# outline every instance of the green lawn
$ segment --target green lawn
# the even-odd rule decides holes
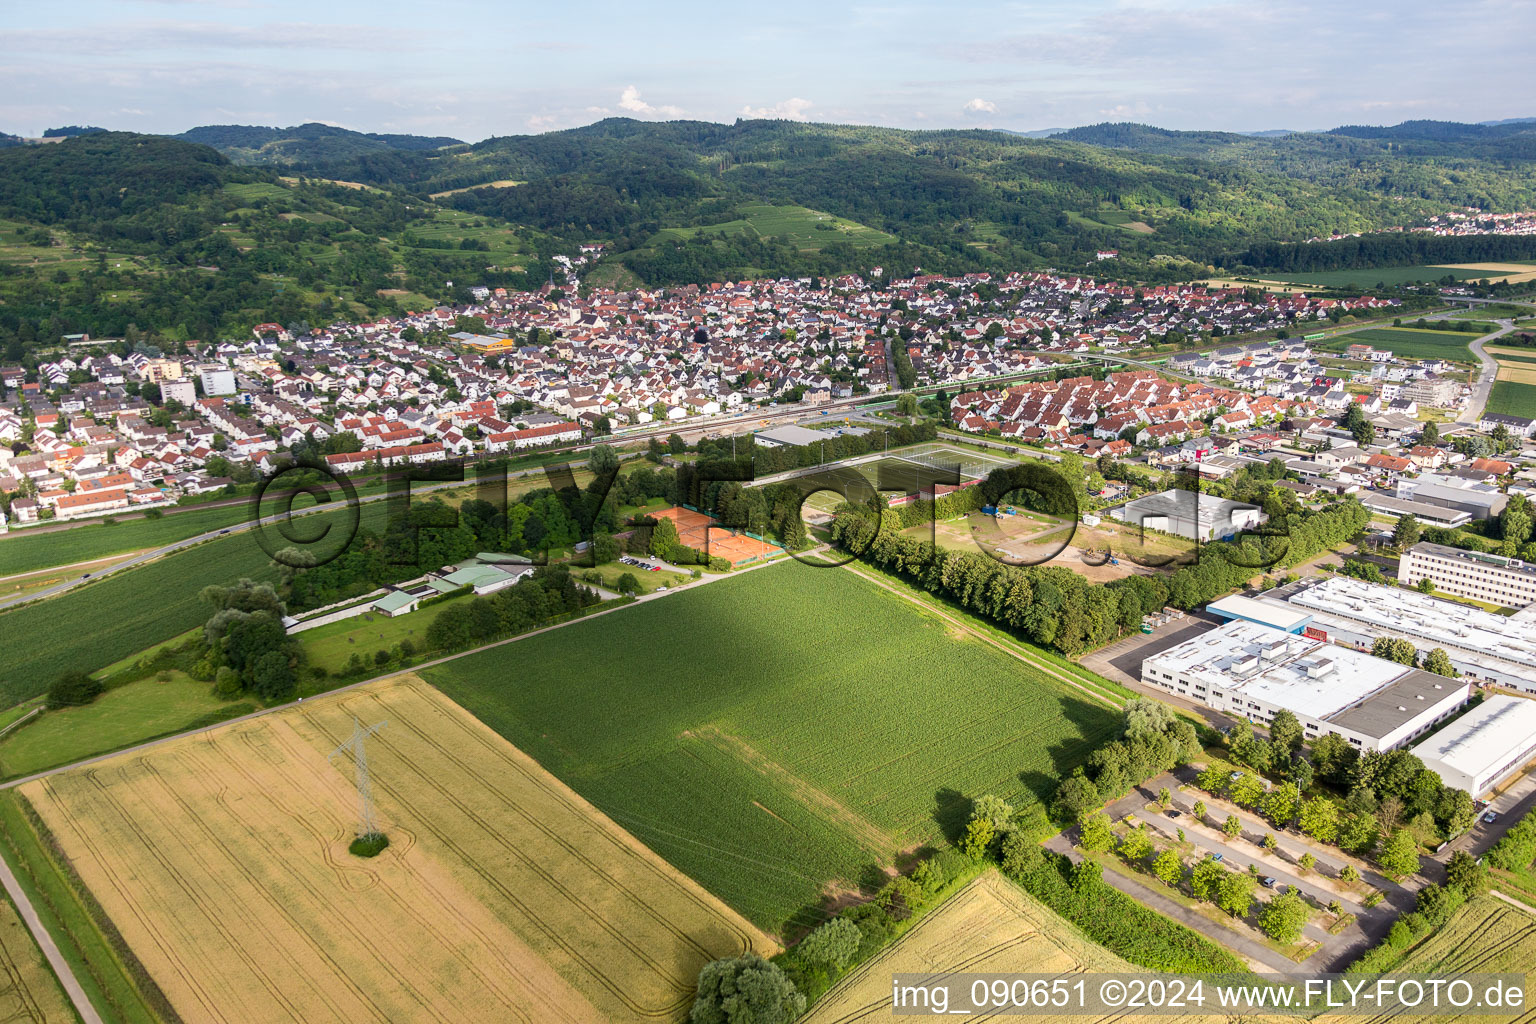
[[[1021,804],[1049,797],[1058,781],[1118,727],[1118,714],[1024,667],[1021,663],[851,573],[787,562],[427,669],[426,678],[567,782],[652,848],[767,929],[812,920],[829,883],[856,884],[903,850],[937,842],[962,823],[970,798],[991,791]]]
[[[407,615],[393,618],[374,611],[295,634],[302,644],[310,665],[324,668],[335,675],[342,672],[353,653],[358,653],[371,665],[378,650],[391,650],[403,640],[409,638],[419,651],[425,647],[424,638],[427,629],[443,610],[465,598],[457,595]]]
[[[1495,381],[1487,407],[1488,412],[1532,418],[1536,418],[1536,385],[1504,380]]]
[[[232,709],[255,710],[253,704],[232,702],[213,695],[211,684],[199,682],[178,671],[170,671],[166,683],[154,677],[111,689],[88,706],[47,711],[0,741],[0,777],[17,777],[183,730]]]
[[[1319,351],[1344,351],[1351,344],[1368,344],[1379,349],[1387,349],[1399,356],[1412,359],[1441,358],[1469,363],[1473,358],[1467,346],[1480,335],[1469,333],[1413,330],[1406,328],[1370,328],[1332,337],[1312,346]]]
[[[602,586],[617,593],[619,577],[627,573],[635,577],[641,595],[652,593],[660,586],[675,587],[688,581],[690,577],[679,573],[664,571],[653,572],[641,567],[630,566],[615,562],[598,566],[597,570],[603,577]],[[584,573],[592,570],[574,569],[578,580]]]
[[[1438,281],[1449,275],[1459,281],[1507,276],[1496,272],[1459,269],[1428,265],[1406,266],[1284,274],[1261,271],[1255,273],[1255,277],[1268,281],[1346,289],[1352,286],[1367,289],[1379,284],[1391,286],[1417,282]]]

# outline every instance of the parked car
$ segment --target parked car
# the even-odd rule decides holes
[[[1224,861],[1224,854],[1220,852],[1215,852],[1210,855],[1213,860],[1219,862]]]
[[[90,573],[85,573],[81,575],[81,579],[89,579],[92,574]]]
[[[656,588],[655,592],[660,593],[668,591],[668,587],[664,585]]]
[[[1499,814],[1491,809],[1483,814],[1482,819],[1485,823],[1492,823],[1496,821]]]
[[[1260,881],[1263,886],[1267,888],[1273,888],[1275,885],[1277,880],[1272,876],[1264,876]]]
[[[1165,812],[1170,819],[1176,819],[1181,817],[1182,812],[1176,809],[1170,809]]]

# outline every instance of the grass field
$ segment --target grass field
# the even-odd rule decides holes
[[[1487,407],[1488,412],[1536,418],[1536,384],[1500,379],[1494,383]]]
[[[1380,283],[1392,286],[1416,282],[1437,281],[1449,275],[1459,281],[1505,277],[1510,272],[1485,269],[1457,269],[1445,266],[1419,265],[1406,267],[1390,267],[1329,271],[1317,271],[1289,274],[1259,272],[1258,276],[1263,280],[1287,284],[1310,285],[1323,288],[1347,288],[1352,285],[1362,288],[1371,288]]]
[[[393,649],[403,639],[410,639],[419,649],[423,649],[426,630],[443,610],[463,602],[463,597],[455,596],[408,615],[392,618],[379,613],[369,613],[331,623],[295,634],[303,646],[309,665],[325,668],[331,674],[340,674],[353,653],[358,653],[371,665],[376,651]]]
[[[182,1019],[261,1022],[326,1020],[583,1022],[677,1020],[688,1006],[698,969],[714,957],[774,951],[770,940],[625,834],[529,759],[418,679],[405,676],[131,756],[30,784],[21,791]],[[379,822],[393,842],[375,859],[359,861],[346,852],[357,823],[351,769],[326,757],[351,730],[354,718],[389,723],[368,745]]]
[[[0,649],[8,655],[0,665],[0,706],[8,706],[43,691],[56,676],[67,670],[93,671],[203,623],[212,613],[197,595],[208,584],[229,584],[243,577],[272,583],[278,575],[253,535],[236,534],[204,543],[143,566],[108,577],[51,599],[0,613]],[[361,525],[377,530],[384,526],[387,502],[362,506]],[[91,642],[85,647],[78,641],[87,623]]]
[[[1414,359],[1437,358],[1466,362],[1474,360],[1467,346],[1479,336],[1471,333],[1414,330],[1406,328],[1372,328],[1335,336],[1313,346],[1320,351],[1343,351],[1351,344],[1368,344],[1379,349],[1386,349],[1401,357]]]
[[[106,525],[93,524],[46,532],[14,531],[0,538],[0,577],[4,577],[128,552],[155,548],[205,532],[245,522],[249,515],[247,504],[175,512],[156,519],[133,519]]]
[[[848,975],[818,1001],[800,1024],[855,1024],[866,1021],[889,1021],[893,1015],[892,974],[939,974],[958,970],[978,974],[1021,973],[1068,976],[1083,972],[1133,973],[1142,970],[1086,939],[1079,930],[993,870],[976,879],[914,925],[908,932]],[[1118,1014],[1107,1017],[1065,1016],[1050,1019],[1076,1022],[1138,1019],[1136,1014]],[[994,1015],[962,1015],[951,1009],[944,1019],[975,1021],[999,1019]],[[1175,1016],[1157,1018],[1172,1021],[1201,1019]]]
[[[850,220],[798,206],[785,206],[762,204],[746,204],[737,208],[742,217],[730,221],[699,227],[665,228],[657,233],[652,242],[690,238],[700,234],[748,234],[763,238],[786,237],[791,245],[803,250],[817,250],[832,241],[846,241],[858,248],[884,244],[893,240],[893,236]]]
[[[11,902],[0,893],[0,1020],[10,1024],[69,1024],[78,1020],[36,944],[24,926]]]
[[[771,932],[815,918],[825,895],[857,884],[905,850],[936,842],[963,822],[970,797],[992,791],[1022,804],[1051,794],[1057,781],[1118,725],[1117,714],[852,574],[788,562],[426,670],[427,678],[587,797],[667,859]]]
[[[1074,223],[1092,229],[1116,229],[1135,234],[1155,234],[1155,228],[1141,220],[1135,219],[1135,215],[1126,211],[1114,209],[1104,209],[1085,212],[1067,211],[1067,218]]]
[[[233,702],[213,696],[211,684],[198,682],[180,672],[171,671],[167,680],[151,678],[110,689],[90,705],[47,711],[0,740],[0,778],[18,777],[180,731],[224,717],[256,709],[250,702]]]

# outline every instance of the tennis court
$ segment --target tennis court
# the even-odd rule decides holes
[[[726,558],[733,566],[740,565],[781,553],[782,549],[773,543],[757,539],[719,524],[709,515],[685,508],[675,506],[646,513],[655,518],[666,518],[672,520],[677,530],[681,543],[714,557]]]

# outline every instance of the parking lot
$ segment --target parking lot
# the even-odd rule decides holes
[[[1222,728],[1231,723],[1226,717],[1202,704],[1186,700],[1159,688],[1145,686],[1140,680],[1140,668],[1144,660],[1198,636],[1224,621],[1217,616],[1201,612],[1191,612],[1185,618],[1157,627],[1152,634],[1137,633],[1082,657],[1081,665],[1138,692],[1155,695],[1160,699],[1186,708],[1199,714],[1213,725]]]

